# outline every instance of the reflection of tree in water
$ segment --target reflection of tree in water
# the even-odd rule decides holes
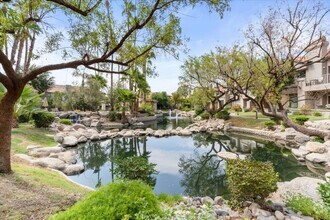
[[[179,171],[183,176],[181,182],[181,186],[185,187],[185,193],[191,196],[203,195],[208,196],[224,195],[228,194],[228,192],[225,181],[225,174],[223,164],[223,160],[218,157],[217,153],[224,150],[228,150],[226,146],[220,141],[219,135],[211,134],[198,134],[193,136],[194,144],[196,148],[205,147],[209,149],[206,153],[200,154],[196,150],[189,158],[182,156],[179,161]]]
[[[109,149],[111,149],[112,141],[112,140],[107,144],[103,144],[102,146],[100,142],[87,142],[84,146],[77,149],[77,153],[79,154],[83,164],[84,164],[85,169],[89,169],[93,170],[94,173],[97,173],[98,181],[96,185],[97,188],[101,185],[101,181],[100,172],[101,168],[109,159]]]
[[[300,165],[297,161],[291,154],[289,150],[284,148],[279,147],[270,142],[266,142],[265,147],[257,147],[252,150],[251,159],[265,162],[268,161],[273,163],[275,169],[279,174],[280,179],[283,181],[287,181],[291,180],[296,177],[303,176],[314,176],[316,175],[309,171],[308,170],[305,165]]]

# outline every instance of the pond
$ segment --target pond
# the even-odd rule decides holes
[[[154,188],[154,193],[180,194],[194,196],[205,196],[228,195],[225,179],[225,162],[216,155],[219,151],[233,151],[248,155],[253,159],[261,161],[270,161],[272,162],[282,181],[287,181],[299,176],[305,176],[318,177],[313,173],[304,165],[298,162],[291,154],[289,150],[275,146],[272,142],[262,141],[252,139],[233,135],[223,135],[212,133],[201,133],[195,134],[190,137],[173,136],[164,138],[146,137],[122,138],[114,139],[98,142],[89,142],[74,149],[78,155],[78,160],[84,164],[86,171],[81,174],[69,177],[74,181],[87,186],[95,188],[111,182],[116,178],[113,172],[115,165],[111,158],[117,155],[148,155],[149,162],[157,164],[155,169],[160,172],[154,176],[156,179],[156,184]]]

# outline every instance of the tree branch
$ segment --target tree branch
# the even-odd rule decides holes
[[[76,6],[72,4],[67,2],[64,0],[46,0],[55,3],[71,10],[83,16],[88,16],[88,14],[96,8],[102,1],[103,0],[99,0],[91,7],[89,9],[83,10]]]
[[[3,52],[4,51],[0,50],[0,62],[5,72],[9,79],[15,82],[17,80],[17,76],[14,69],[13,68],[12,64],[8,58]]]

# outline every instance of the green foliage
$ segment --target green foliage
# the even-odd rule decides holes
[[[34,121],[35,125],[37,128],[48,127],[54,122],[55,118],[54,114],[50,113],[51,112],[41,111],[37,111],[32,113],[31,117]]]
[[[180,108],[181,110],[187,112],[193,110],[189,107],[184,107]]]
[[[318,188],[318,190],[320,194],[325,205],[327,205],[330,209],[330,182],[325,182],[327,183],[320,184]]]
[[[22,114],[18,116],[18,122],[21,123],[26,123],[30,121],[30,114]]]
[[[118,177],[129,180],[134,180],[138,179],[151,186],[154,187],[156,183],[156,178],[151,175],[156,174],[159,172],[155,170],[156,164],[152,163],[149,163],[148,158],[145,156],[130,156],[128,157],[116,157],[111,160],[116,164],[116,166],[114,170],[114,174]]]
[[[59,123],[61,124],[72,125],[72,121],[69,119],[60,119]]]
[[[39,94],[44,93],[55,84],[55,80],[54,77],[50,76],[50,73],[48,72],[45,73],[38,76],[34,79],[31,82],[32,87],[37,90]]]
[[[50,218],[52,220],[62,220],[73,219],[90,220],[88,219],[99,220],[107,219],[110,220],[129,219],[144,220],[153,219],[160,215],[161,215],[161,210],[156,196],[150,187],[140,181],[118,181],[100,189],[94,192],[89,196],[83,200],[77,203],[69,209]]]
[[[265,121],[264,124],[266,128],[270,130],[274,130],[274,126],[277,124],[273,121]]]
[[[242,109],[240,105],[239,104],[235,104],[233,105],[232,105],[231,109],[238,114],[240,112],[242,112]]]
[[[223,110],[221,111],[216,113],[215,116],[217,118],[227,120],[230,118],[230,112],[229,114],[228,110]]]
[[[314,143],[315,142],[324,143],[325,142],[323,138],[318,136],[312,136],[311,139]]]
[[[197,116],[203,113],[204,111],[205,110],[201,107],[196,107],[195,110],[195,115]]]
[[[318,111],[314,111],[316,112],[313,112],[313,116],[320,117],[322,116],[322,113]]]
[[[183,200],[182,196],[177,194],[173,195],[169,195],[165,193],[161,193],[156,197],[158,197],[158,201],[163,202],[161,203],[165,203],[171,206],[172,206],[182,201],[183,201]]]
[[[164,90],[163,92],[156,92],[152,94],[152,99],[157,101],[157,109],[168,109],[170,107],[170,103],[168,102],[170,102],[167,94]]]
[[[289,127],[288,126],[284,121],[281,121],[281,125],[285,128]]]
[[[291,113],[293,114],[292,115],[296,116],[301,115],[303,114],[299,111],[295,111]]]
[[[117,117],[117,112],[113,111],[110,111],[108,115],[109,121],[113,122],[116,121]]]
[[[149,117],[150,116],[154,115],[154,109],[152,104],[150,103],[149,103],[144,102],[140,104],[140,112],[143,113],[148,113]]]
[[[303,115],[309,115],[311,110],[311,107],[308,105],[302,105],[300,109],[300,111],[302,114]]]
[[[275,122],[275,124],[279,125],[281,121],[279,118],[275,117],[271,117],[270,120],[274,122]]]
[[[300,212],[304,215],[306,216],[310,216],[316,219],[317,220],[330,220],[330,207],[323,204],[314,202],[311,198],[299,194],[297,195],[293,195],[287,198],[286,198],[285,202],[286,206],[291,208],[292,210],[296,212]]]
[[[247,201],[251,201],[259,203],[264,203],[264,199],[271,193],[277,190],[277,182],[279,181],[278,174],[275,172],[272,164],[268,162],[264,163],[264,162],[244,160],[227,160],[227,166],[226,171],[228,187],[231,192],[231,197],[230,202],[232,207],[242,207],[243,202]]]
[[[209,117],[210,117],[208,112],[205,111],[201,114],[200,115],[203,120],[209,119]]]
[[[309,120],[309,117],[308,117],[304,115],[300,115],[302,116],[298,116],[294,118],[295,122],[299,124],[300,125],[304,125],[305,122]]]
[[[244,112],[249,112],[252,111],[248,108],[244,108]]]

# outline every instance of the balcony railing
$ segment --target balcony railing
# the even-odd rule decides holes
[[[310,80],[309,82],[306,82],[306,86],[308,86],[317,85],[330,83],[330,74],[324,74],[322,78]]]

